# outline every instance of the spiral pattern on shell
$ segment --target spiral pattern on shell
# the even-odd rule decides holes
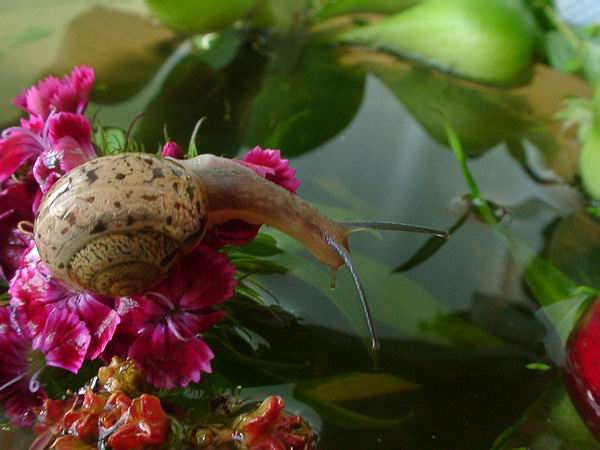
[[[34,237],[41,258],[57,277],[98,293],[106,295],[127,295],[148,288],[168,273],[180,255],[194,248],[204,235],[207,222],[207,204],[204,188],[200,180],[175,161],[141,153],[128,153],[98,158],[76,168],[61,178],[45,196],[40,206],[34,228]]]

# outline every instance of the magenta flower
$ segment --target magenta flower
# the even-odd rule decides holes
[[[258,146],[251,150],[242,158],[241,162],[254,170],[260,175],[294,193],[296,192],[301,182],[295,175],[296,170],[289,166],[289,160],[281,158],[281,154],[280,150],[264,149]]]
[[[176,142],[172,141],[168,141],[163,145],[161,152],[161,157],[170,157],[176,159],[183,159],[185,155],[182,149]]]
[[[91,142],[91,131],[89,123],[85,117],[71,113],[60,113],[51,117],[48,121],[48,133],[47,140],[49,144],[36,161],[33,168],[34,175],[43,193],[47,192],[58,178],[72,169],[96,157],[96,153]]]
[[[62,112],[49,116],[41,136],[24,127],[13,127],[4,131],[0,140],[0,183],[6,180],[27,162],[32,163],[34,176],[38,182],[43,193],[47,192],[56,179],[71,169],[96,157],[96,154],[91,143],[91,131],[88,121],[82,116],[67,112]]]
[[[33,222],[34,218],[32,210],[32,206],[35,199],[37,188],[35,181],[30,177],[21,182],[10,181],[5,184],[4,189],[0,191],[0,276],[7,282],[11,279],[18,268],[21,260],[22,255],[30,242],[30,237],[20,232],[17,225],[22,221]]]
[[[9,308],[4,307],[0,309],[0,401],[6,414],[11,421],[19,426],[31,426],[33,419],[31,409],[42,404],[45,394],[42,389],[32,392],[29,388],[29,381],[38,369],[36,363],[32,361],[30,370],[27,360],[27,355],[32,351],[30,341],[12,327]]]
[[[48,269],[41,260],[38,252],[33,242],[25,253],[20,267],[15,276],[10,283],[9,292],[12,296],[11,305],[15,307],[24,319],[23,325],[33,336],[37,336],[43,328],[47,316],[58,310],[65,310],[75,314],[90,337],[90,341],[86,357],[91,360],[97,358],[104,350],[114,333],[120,319],[117,313],[112,307],[112,299],[100,296],[87,291],[74,290],[66,286],[59,280],[53,277]]]
[[[88,102],[90,94],[94,81],[94,72],[89,66],[80,66],[73,69],[70,75],[67,75],[61,79],[51,76],[43,79],[34,86],[26,89],[14,99],[14,104],[29,114],[40,116],[44,120],[48,118],[53,109],[58,112],[64,111],[79,114],[83,113]]]
[[[259,175],[279,185],[293,193],[295,193],[300,184],[300,180],[295,175],[296,170],[289,166],[289,161],[286,159],[282,159],[280,150],[263,149],[258,146],[251,150],[238,162],[253,170]],[[255,239],[261,226],[250,224],[240,220],[231,220],[216,226],[209,230],[205,238],[205,242],[214,247],[219,248],[226,244],[242,246]]]
[[[183,258],[169,277],[144,294],[119,299],[119,310],[123,308],[127,311],[123,322],[132,324],[138,329],[127,355],[137,362],[146,375],[147,381],[157,388],[171,389],[177,386],[184,387],[191,381],[198,382],[202,372],[211,373],[210,361],[214,355],[208,346],[202,339],[202,334],[220,320],[224,313],[213,308],[233,295],[235,270],[228,261],[226,256],[204,245],[200,245],[197,249]]]
[[[58,367],[76,373],[82,364],[90,342],[90,336],[85,327],[74,314],[65,309],[55,311],[47,316],[42,331],[33,338],[25,329],[20,327],[20,318],[14,310],[5,307],[0,309],[0,401],[11,420],[22,425],[30,425],[32,420],[32,408],[40,405],[45,395],[39,384],[38,376],[46,366]]]

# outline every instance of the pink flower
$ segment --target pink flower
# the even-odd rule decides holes
[[[48,121],[48,133],[47,140],[49,144],[36,160],[33,169],[34,176],[38,182],[43,193],[47,192],[58,178],[72,169],[96,157],[96,153],[91,143],[91,131],[89,123],[85,117],[71,113],[60,113],[51,117]]]
[[[82,114],[87,104],[94,81],[94,72],[89,66],[80,66],[73,69],[70,74],[60,79],[50,76],[40,81],[36,85],[26,89],[14,99],[14,104],[29,114],[41,116],[43,119],[47,119],[53,109],[58,112],[64,111]]]
[[[35,181],[30,176],[22,182],[11,181],[6,183],[4,190],[0,191],[0,276],[7,282],[12,278],[20,263],[22,255],[29,244],[31,239],[19,231],[18,226],[19,222],[26,221],[33,223],[34,218],[32,208],[37,188]]]
[[[32,418],[31,408],[41,405],[45,395],[39,384],[38,376],[46,366],[58,367],[76,373],[82,365],[91,338],[85,327],[75,315],[64,309],[55,311],[47,316],[41,333],[32,338],[26,330],[21,328],[18,313],[6,307],[0,309],[0,400],[10,419],[23,425],[30,425]]]
[[[18,127],[6,129],[2,134],[2,138],[0,138],[0,183],[2,183],[17,171],[22,166],[27,162],[36,158],[47,148],[47,143],[42,137],[24,128]]]
[[[6,180],[28,161],[32,163],[34,176],[38,182],[43,193],[47,192],[56,179],[73,168],[96,157],[96,154],[91,143],[91,132],[89,124],[83,116],[67,112],[50,115],[41,136],[24,127],[13,127],[4,131],[0,140],[0,183]]]
[[[16,331],[11,324],[9,308],[3,306],[0,310],[0,401],[5,412],[12,422],[19,426],[31,426],[34,416],[30,409],[41,405],[45,395],[42,389],[32,393],[29,387],[29,379],[23,374],[33,374],[37,370],[34,365],[33,372],[28,368],[27,356],[31,350],[31,343],[26,337]]]
[[[161,157],[170,157],[176,159],[183,159],[185,155],[182,149],[176,142],[172,141],[167,141],[164,145],[161,151]]]
[[[201,338],[201,334],[210,328],[223,317],[223,311],[214,311],[213,307],[232,296],[235,284],[235,271],[228,261],[226,256],[204,245],[200,245],[197,249],[183,258],[170,276],[143,295],[121,298],[119,301],[130,305],[127,312],[128,318],[137,328],[137,333],[127,355],[137,362],[146,375],[147,381],[156,387],[169,389],[177,386],[186,387],[190,381],[199,382],[201,372],[211,372],[210,360],[215,356]]]
[[[259,175],[279,185],[293,193],[295,193],[300,184],[300,180],[295,175],[296,170],[289,166],[289,161],[286,159],[282,159],[280,150],[263,149],[258,146],[251,150],[238,162],[253,170]],[[207,232],[205,242],[214,247],[218,248],[228,244],[242,246],[254,240],[261,226],[250,224],[240,220],[232,220],[218,225]]]
[[[20,267],[10,284],[9,292],[12,296],[11,303],[25,319],[23,325],[32,336],[37,336],[43,328],[47,316],[58,310],[64,310],[74,313],[85,328],[90,338],[89,348],[87,348],[87,358],[93,360],[102,352],[112,337],[121,318],[111,306],[112,300],[86,291],[79,291],[68,288],[59,280],[53,277],[48,269],[41,260],[38,252],[33,242],[25,253]]]
[[[289,160],[281,158],[281,150],[263,149],[257,146],[246,154],[241,161],[245,165],[255,170],[258,174],[279,185],[293,193],[296,192],[300,184],[300,180],[295,176],[296,170],[289,166]]]

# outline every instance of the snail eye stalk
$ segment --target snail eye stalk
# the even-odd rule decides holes
[[[340,223],[348,229],[349,233],[371,230],[400,231],[434,235],[445,239],[449,239],[451,235],[449,231],[436,229],[410,224],[388,221],[346,221]]]
[[[337,242],[329,235],[325,234],[324,238],[327,243],[339,256],[344,262],[347,267],[355,285],[363,310],[366,320],[371,340],[371,346],[373,350],[379,349],[380,345],[379,340],[378,340],[367,297],[362,283],[348,252]]]
[[[357,271],[353,263],[347,250],[329,235],[325,234],[324,238],[326,242],[330,247],[344,262],[347,267],[352,278],[365,316],[371,340],[371,346],[373,350],[379,349],[380,345],[376,332],[374,323],[365,291]],[[389,221],[348,221],[339,223],[350,233],[369,230],[378,230],[401,231],[420,233],[434,235],[446,239],[450,239],[450,232],[421,226]]]

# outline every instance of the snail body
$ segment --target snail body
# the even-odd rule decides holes
[[[39,210],[34,229],[35,240],[41,257],[57,277],[103,295],[121,296],[144,290],[154,284],[168,273],[179,257],[192,249],[199,243],[208,227],[233,219],[240,219],[253,224],[267,224],[283,231],[300,241],[321,261],[327,264],[335,271],[344,261],[323,239],[325,233],[346,247],[348,231],[341,225],[325,217],[296,195],[257,175],[251,170],[233,161],[211,155],[202,155],[186,162],[139,153],[126,154],[98,158],[74,169],[58,181],[44,198]]]

